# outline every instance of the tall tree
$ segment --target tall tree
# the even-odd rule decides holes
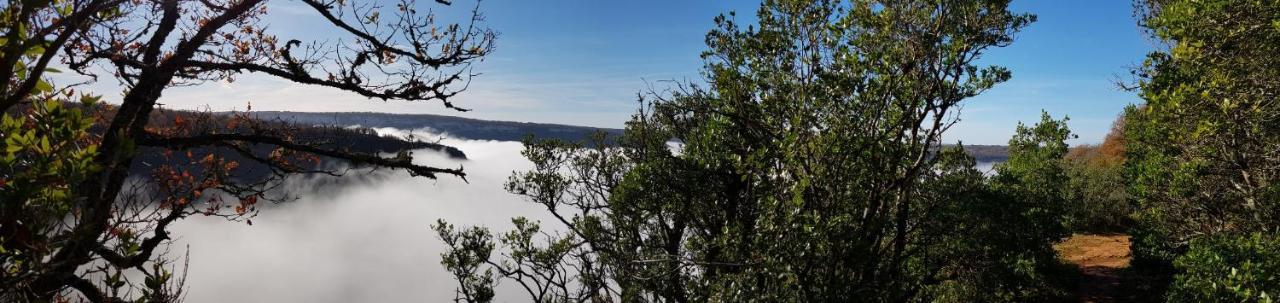
[[[7,153],[0,180],[4,200],[0,220],[1,300],[18,300],[76,294],[93,302],[126,300],[136,297],[152,300],[174,299],[162,292],[170,280],[157,251],[171,237],[166,228],[175,221],[196,214],[242,218],[279,178],[257,183],[231,177],[237,165],[207,150],[223,150],[268,166],[278,176],[305,173],[334,173],[304,165],[320,157],[343,160],[353,165],[404,169],[417,176],[465,175],[460,169],[415,165],[407,156],[385,157],[323,146],[244,116],[156,121],[158,101],[169,87],[224,80],[246,73],[264,74],[297,83],[331,88],[375,99],[440,102],[446,107],[462,110],[450,101],[471,78],[469,65],[492,51],[495,34],[483,26],[478,12],[462,24],[437,24],[434,15],[412,0],[387,5],[343,0],[301,0],[317,19],[331,27],[333,39],[305,42],[269,32],[263,20],[267,13],[266,0],[193,1],[189,0],[14,0],[0,8],[0,65],[0,112],[20,112],[34,105],[33,119],[5,121],[3,150]],[[85,110],[101,114],[100,130],[93,131],[85,124],[84,113],[54,105],[74,94],[67,88],[55,90],[46,75],[54,70],[54,62],[97,81],[101,77],[118,80],[123,89],[119,106],[87,106]],[[149,188],[137,188],[127,181],[137,158],[146,153],[164,154],[174,165],[160,165],[143,178]],[[146,276],[144,283],[129,283],[127,270]],[[57,190],[35,194],[26,189],[43,184]],[[77,162],[45,161],[60,158]]]
[[[1170,302],[1271,302],[1280,289],[1274,278],[1278,255],[1275,246],[1280,239],[1280,154],[1280,104],[1276,103],[1280,84],[1280,23],[1280,3],[1273,1],[1229,1],[1135,0],[1142,26],[1162,45],[1135,72],[1144,105],[1126,108],[1125,137],[1125,170],[1137,205],[1134,250],[1137,261],[1170,271],[1173,276],[1165,298]]]
[[[619,148],[573,146],[560,143],[532,143],[526,152],[536,169],[513,176],[508,189],[546,207],[568,230],[544,242],[532,240],[542,229],[524,219],[516,220],[517,230],[499,237],[498,246],[510,258],[486,258],[497,274],[520,282],[537,301],[579,301],[600,298],[665,301],[817,301],[855,297],[868,301],[899,301],[918,297],[927,269],[916,267],[922,251],[922,224],[932,219],[930,210],[920,207],[921,183],[933,170],[942,133],[956,122],[960,103],[1010,78],[1007,69],[974,63],[984,51],[1012,43],[1014,33],[1034,20],[1033,16],[1009,12],[1007,0],[842,1],[765,0],[757,12],[758,26],[740,26],[732,13],[715,19],[717,27],[708,34],[704,71],[709,87],[685,86],[655,95],[629,123]],[[445,263],[465,281],[486,281],[466,278],[483,272]],[[439,228],[445,239],[458,239],[458,232],[443,224]],[[445,258],[469,254],[464,246],[455,245]],[[678,153],[669,149],[667,140],[681,142]],[[468,228],[466,235],[484,235]]]
[[[1138,218],[1141,224],[1136,251],[1141,258],[1169,262],[1196,237],[1226,232],[1276,232],[1280,216],[1280,189],[1276,182],[1280,176],[1280,107],[1276,94],[1280,89],[1280,35],[1280,4],[1270,1],[1200,1],[1150,0],[1137,2],[1142,23],[1165,48],[1150,54],[1138,70],[1140,95],[1146,103],[1141,107],[1131,107],[1126,110],[1126,165],[1139,208]]]

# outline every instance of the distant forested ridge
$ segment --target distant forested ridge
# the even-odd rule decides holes
[[[344,124],[330,124],[292,123],[260,115],[261,126],[269,129],[288,130],[296,141],[314,145],[323,148],[346,151],[359,154],[391,154],[414,150],[430,150],[443,153],[453,159],[466,159],[465,153],[457,148],[434,142],[425,137],[420,140],[379,134],[373,130],[365,127],[350,127]],[[248,158],[248,154],[222,147],[193,148],[191,156],[181,153],[170,155],[168,160],[161,152],[142,152],[131,168],[132,174],[146,174],[149,168],[164,163],[171,164],[188,162],[211,153],[240,163],[243,167],[236,172],[236,177],[251,180],[260,180],[270,173],[269,168]],[[172,127],[175,121],[185,121],[208,120],[214,133],[234,133],[247,130],[242,126],[233,126],[228,123],[237,113],[228,112],[214,113],[180,110],[163,110],[152,113],[151,119],[156,127]],[[251,147],[247,152],[260,156],[268,155],[273,151],[270,145],[260,144]],[[99,105],[86,110],[101,111],[113,109],[113,105]],[[22,105],[5,112],[11,114],[16,114],[28,109],[26,105]],[[91,133],[100,133],[106,129],[104,125],[96,125],[90,128]],[[336,159],[321,156],[321,166],[328,165]],[[65,103],[66,107],[87,109],[76,103]],[[145,150],[155,149],[151,147],[141,147]],[[184,167],[188,169],[200,170],[195,167]]]
[[[270,111],[253,112],[259,119],[272,120],[278,119],[282,121],[304,125],[320,125],[357,126],[373,128],[387,127],[408,130],[427,128],[458,138],[477,140],[519,141],[530,135],[542,139],[556,139],[578,141],[587,138],[595,132],[602,131],[612,136],[622,134],[622,129],[601,128],[554,124],[484,120],[429,114],[402,114],[363,112],[343,112],[321,113]]]
[[[431,114],[401,114],[366,112],[330,112],[326,113],[310,112],[260,111],[253,113],[258,119],[275,120],[304,125],[358,126],[372,128],[386,127],[410,130],[426,128],[458,138],[477,140],[520,141],[529,135],[541,139],[557,139],[569,141],[585,141],[593,132],[602,131],[613,137],[622,134],[623,129],[603,128],[555,124],[484,120]],[[1007,147],[1002,145],[965,145],[965,150],[979,162],[1003,162],[1008,158]]]
[[[237,115],[241,115],[246,113],[213,113],[178,110],[163,110],[153,114],[152,121],[159,127],[170,126],[177,121],[207,120],[205,124],[214,126],[210,131],[214,133],[249,133],[276,130],[289,133],[294,141],[323,148],[367,155],[404,153],[414,150],[430,150],[442,153],[453,159],[466,159],[465,153],[457,148],[428,140],[419,140],[380,134],[368,128],[337,125],[324,125],[302,124],[260,117],[254,130],[246,126],[227,123]],[[269,157],[274,151],[273,145],[265,144],[255,144],[244,150],[236,150],[224,147],[205,147],[192,149],[191,156],[180,154],[170,155],[171,159],[166,160],[160,152],[152,152],[142,153],[132,167],[133,173],[145,173],[148,167],[161,163],[182,163],[210,154],[236,161],[243,167],[236,172],[235,177],[250,180],[260,180],[272,173],[271,168],[261,163],[254,161],[249,157]],[[298,163],[300,168],[311,169],[330,167],[342,161],[321,155],[318,163]],[[199,167],[184,167],[199,172]]]
[[[978,162],[1003,162],[1008,159],[1008,147],[1003,145],[964,145],[964,150]]]

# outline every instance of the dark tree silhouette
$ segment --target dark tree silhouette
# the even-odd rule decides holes
[[[0,112],[29,113],[30,119],[6,119],[5,149],[9,160],[0,175],[6,206],[0,214],[0,240],[3,244],[0,298],[17,300],[77,296],[99,303],[138,298],[160,301],[175,300],[175,282],[162,255],[170,223],[198,213],[245,220],[283,176],[310,173],[340,174],[316,165],[320,158],[345,160],[350,165],[402,169],[420,177],[466,176],[461,169],[415,165],[407,154],[388,157],[358,152],[293,136],[295,129],[256,120],[246,114],[228,116],[205,115],[162,121],[157,102],[168,88],[214,81],[234,81],[236,76],[248,73],[264,74],[302,84],[329,87],[375,99],[438,102],[451,109],[466,111],[451,101],[473,77],[470,66],[492,51],[496,34],[483,26],[483,16],[473,9],[468,20],[455,24],[440,24],[433,13],[408,0],[388,6],[373,2],[334,0],[300,0],[338,36],[318,41],[302,41],[271,33],[263,20],[268,12],[265,0],[47,0],[39,1],[12,1],[0,9],[0,32],[5,42],[0,48]],[[73,85],[54,90],[47,75],[64,68],[98,82],[102,78],[117,79],[123,91],[120,106],[94,105],[79,110],[57,105],[75,95]],[[231,151],[272,168],[275,179],[245,181],[231,177],[238,164],[208,150]],[[142,182],[131,182],[131,168],[142,153],[158,153],[182,165],[156,165]],[[83,167],[31,160],[50,155],[84,155]],[[36,201],[58,201],[56,211],[32,212]],[[22,189],[46,185],[62,194],[30,193]],[[138,271],[145,279],[140,287],[129,281],[125,271]],[[48,129],[73,131],[68,136],[54,137],[42,125],[59,126]],[[25,177],[38,168],[48,169],[50,178]],[[39,138],[28,147],[24,129]],[[82,94],[81,99],[92,105],[98,97]]]

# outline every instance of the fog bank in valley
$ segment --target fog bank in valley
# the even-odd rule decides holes
[[[195,217],[177,224],[175,241],[171,255],[180,256],[189,249],[186,302],[440,302],[453,300],[454,281],[439,264],[443,244],[429,226],[439,217],[460,226],[485,225],[502,232],[511,228],[509,217],[525,216],[547,222],[544,210],[504,191],[503,184],[513,171],[529,169],[530,165],[519,153],[522,149],[520,142],[474,141],[445,138],[443,143],[463,149],[470,160],[452,160],[432,151],[415,151],[415,161],[442,167],[464,166],[469,184],[458,178],[443,176],[438,180],[410,177],[404,172],[381,172],[369,177],[369,181],[315,188],[318,183],[299,180],[290,181],[300,200],[262,208],[251,226],[213,218]],[[499,300],[518,300],[520,293],[511,285],[499,286]]]
[[[544,209],[505,191],[502,186],[512,172],[527,170],[532,165],[519,154],[523,147],[519,142],[463,140],[445,137],[441,143],[459,148],[466,153],[468,160],[449,159],[439,152],[424,150],[415,152],[415,161],[441,167],[464,166],[469,183],[454,177],[442,176],[437,180],[410,177],[407,173],[383,171],[359,177],[342,185],[310,180],[289,180],[291,191],[301,196],[298,200],[262,208],[253,225],[228,222],[218,218],[195,217],[178,223],[175,229],[179,237],[171,248],[171,257],[190,252],[186,296],[187,302],[443,302],[454,299],[455,282],[439,263],[443,245],[430,226],[440,217],[458,226],[485,225],[499,232],[510,230],[510,217],[523,216],[544,222],[545,228],[557,227]],[[497,301],[524,301],[525,295],[513,281],[499,284]],[[438,136],[419,130],[414,138],[432,140]],[[409,132],[383,128],[378,132],[403,135]],[[989,171],[993,163],[979,163],[980,170]]]

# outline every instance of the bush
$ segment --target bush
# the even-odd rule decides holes
[[[1040,230],[1026,216],[1030,206],[991,189],[990,184],[980,177],[974,178],[967,175],[971,168],[945,173],[929,184],[932,195],[947,195],[938,212],[939,218],[925,223],[923,229],[930,230],[919,274],[926,276],[921,302],[1061,302],[1067,295],[1067,281],[1060,278],[1069,276],[1056,260],[1051,249],[1044,246],[1058,238],[1035,234],[1031,231]]]
[[[1064,163],[1064,169],[1068,177],[1065,191],[1068,215],[1067,225],[1071,231],[1079,233],[1104,233],[1125,231],[1130,224],[1128,216],[1132,210],[1128,200],[1121,168],[1119,165],[1100,165],[1087,160],[1073,159],[1068,158]]]
[[[1175,277],[1167,295],[1168,302],[1276,302],[1276,298],[1280,293],[1280,237],[1274,234],[1255,233],[1247,235],[1223,235],[1201,238],[1192,242],[1189,251],[1175,260],[1174,264],[1179,273]]]
[[[1063,197],[1066,175],[1059,163],[1067,149],[1064,141],[1072,136],[1064,120],[1055,120],[1046,114],[1035,126],[1018,125],[1017,133],[1010,141],[1009,161],[997,167],[997,175],[988,180],[974,168],[974,160],[959,147],[942,150],[933,174],[924,181],[920,208],[935,209],[936,216],[922,225],[925,246],[921,269],[926,277],[921,301],[934,302],[1050,302],[1061,301],[1067,298],[1070,273],[1064,271],[1051,245],[1067,235],[1063,225],[1062,208],[1066,203]]]

